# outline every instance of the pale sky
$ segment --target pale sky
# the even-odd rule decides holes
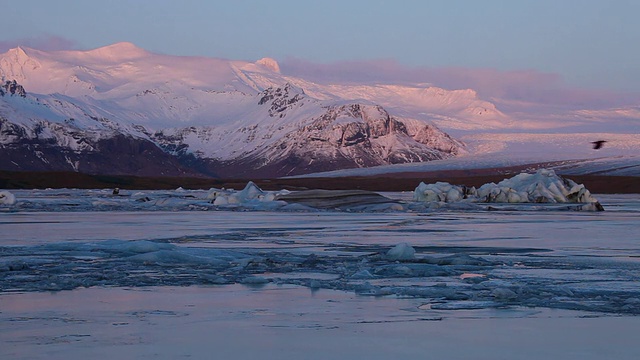
[[[432,0],[321,0],[245,0],[184,0],[180,1],[158,0],[34,0],[28,1],[0,0],[2,12],[2,30],[0,34],[0,52],[19,44],[36,48],[55,49],[65,48],[90,49],[126,40],[153,52],[177,55],[196,55],[253,61],[267,56],[284,62],[301,60],[321,65],[385,60],[407,68],[456,68],[507,71],[531,71],[556,76],[572,87],[619,92],[640,92],[640,1],[634,0]]]

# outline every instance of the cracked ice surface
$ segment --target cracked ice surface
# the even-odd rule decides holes
[[[88,287],[143,287],[241,284],[257,288],[272,284],[344,291],[368,297],[397,297],[419,299],[424,309],[447,311],[471,309],[527,307],[592,311],[597,313],[640,314],[640,246],[636,232],[640,201],[637,195],[599,196],[606,212],[566,212],[549,205],[545,211],[520,211],[516,209],[446,208],[425,212],[397,211],[297,211],[278,210],[246,211],[222,211],[206,200],[209,193],[204,191],[142,192],[113,196],[105,191],[49,190],[45,191],[14,191],[17,201],[10,210],[0,215],[0,293],[59,291]],[[385,194],[392,198],[406,196],[401,194]]]

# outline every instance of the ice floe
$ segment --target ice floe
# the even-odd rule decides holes
[[[415,253],[415,249],[406,243],[402,243],[397,245],[391,249],[386,253],[387,258],[391,260],[410,260],[414,258]]]
[[[445,247],[434,253],[434,248],[414,247],[405,242],[391,247],[383,246],[352,247],[335,254],[319,252],[293,253],[285,249],[265,251],[259,248],[226,249],[209,247],[186,247],[180,245],[180,238],[160,241],[123,241],[111,240],[92,243],[58,243],[45,245],[0,247],[0,292],[57,291],[96,286],[119,287],[174,286],[240,284],[254,287],[271,283],[304,286],[313,290],[324,289],[350,291],[363,296],[396,296],[420,298],[432,309],[452,310],[522,306],[571,309],[608,313],[640,314],[640,293],[635,280],[639,269],[637,263],[622,263],[616,266],[607,260],[590,259],[588,264],[581,259],[515,256],[499,249],[493,254],[452,253]],[[628,284],[626,287],[604,287],[600,285],[612,282]]]

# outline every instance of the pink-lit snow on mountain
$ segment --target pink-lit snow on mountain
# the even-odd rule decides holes
[[[263,156],[262,164],[291,153],[293,146],[318,147],[310,156],[352,158],[356,165],[359,157],[377,157],[395,151],[407,157],[407,161],[420,161],[428,151],[413,143],[421,128],[433,124],[466,144],[466,149],[455,150],[449,155],[464,155],[467,160],[477,156],[518,161],[553,159],[584,159],[636,155],[640,152],[640,115],[638,107],[607,109],[539,109],[534,105],[505,106],[512,112],[499,109],[509,101],[498,99],[482,99],[474,89],[443,89],[424,83],[372,84],[339,83],[323,84],[283,74],[277,61],[266,57],[254,62],[201,57],[191,57],[156,54],[125,42],[87,51],[42,51],[20,46],[0,55],[0,76],[3,81],[14,80],[23,85],[28,94],[26,98],[0,97],[0,116],[32,132],[42,121],[74,127],[97,139],[107,137],[113,131],[156,142],[163,146],[222,161]],[[309,126],[336,109],[355,104],[365,109],[381,106],[393,121],[401,121],[406,130],[373,139],[364,127],[369,155],[344,149],[342,145],[309,142]],[[266,91],[287,88],[290,92],[279,99],[291,104],[259,104]],[[87,146],[77,136],[72,140],[61,130],[51,137],[75,150]],[[597,140],[607,140],[603,149],[595,152],[589,144]],[[345,122],[338,116],[332,126],[348,132]],[[367,123],[357,116],[348,118],[347,123]],[[385,165],[385,163],[366,162],[359,166]],[[14,136],[4,134],[2,142]]]

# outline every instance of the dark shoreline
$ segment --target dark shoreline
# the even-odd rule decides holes
[[[118,175],[91,175],[72,172],[16,172],[0,171],[0,189],[82,188],[87,189],[97,188],[146,189],[175,189],[179,187],[187,189],[232,188],[241,190],[250,179],[265,190],[274,190],[287,189],[291,190],[312,189],[344,190],[357,189],[376,191],[413,191],[420,182],[431,183],[439,181],[448,182],[452,184],[478,187],[488,182],[499,182],[520,172],[504,169],[457,170],[453,171],[397,173],[363,177],[311,178],[243,179],[226,179],[183,177],[142,177]],[[562,175],[585,186],[593,193],[611,194],[616,193],[625,194],[640,193],[640,177],[622,176],[579,175]]]

